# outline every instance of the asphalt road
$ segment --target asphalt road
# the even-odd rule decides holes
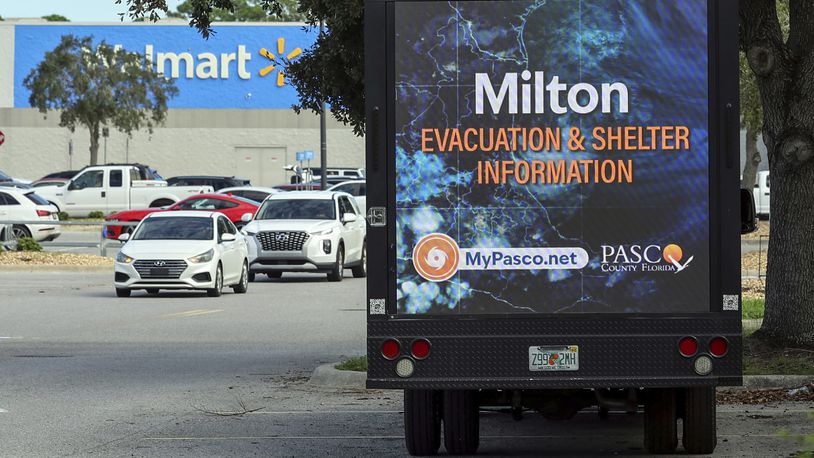
[[[319,389],[306,384],[310,371],[319,364],[364,352],[364,281],[347,277],[343,283],[327,283],[322,276],[297,276],[251,284],[248,295],[226,294],[218,299],[195,293],[165,293],[153,298],[140,292],[125,300],[114,297],[110,275],[94,273],[0,272],[0,456],[200,457],[205,456],[403,456],[400,392]],[[610,421],[601,421],[589,411],[568,422],[550,422],[530,413],[520,424],[501,413],[483,413],[481,451],[485,456],[641,456],[641,416],[612,415]],[[760,407],[722,406],[719,417],[720,441],[717,456],[788,456],[800,448],[796,443],[777,435],[782,429],[792,434],[811,431],[810,404],[784,404]]]

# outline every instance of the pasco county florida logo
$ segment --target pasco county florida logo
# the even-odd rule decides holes
[[[645,245],[636,244],[632,245],[602,245],[601,271],[606,272],[672,272],[676,274],[688,268],[695,257],[691,256],[685,260],[684,251],[680,245],[673,243],[663,246],[657,244]]]
[[[422,237],[413,249],[412,260],[417,273],[424,279],[434,282],[440,282],[452,278],[458,271],[513,270],[541,270],[582,269],[588,264],[589,258],[588,254],[583,248],[555,247],[460,248],[455,240],[446,234],[432,233]]]

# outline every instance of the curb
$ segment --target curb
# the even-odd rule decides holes
[[[63,273],[68,274],[95,273],[113,273],[113,264],[107,266],[81,266],[59,265],[0,265],[0,272],[34,273],[38,272]]]
[[[333,366],[338,363],[323,364],[317,367],[313,372],[309,380],[308,384],[314,386],[334,388],[351,388],[366,389],[367,372],[343,371],[338,370]]]
[[[752,376],[743,376],[743,386],[735,389],[769,389],[792,388],[798,388],[814,382],[814,375],[754,375]]]

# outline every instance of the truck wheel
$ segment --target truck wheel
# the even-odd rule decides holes
[[[339,282],[343,280],[344,268],[344,247],[340,244],[337,254],[337,259],[336,263],[331,272],[327,274],[328,281],[335,282]]]
[[[647,393],[644,411],[644,446],[650,454],[662,454],[674,452],[677,447],[676,389],[649,389]]]
[[[715,387],[693,387],[685,389],[685,413],[683,423],[683,445],[686,451],[691,454],[712,454],[717,444],[716,411]]]
[[[447,452],[452,455],[470,455],[476,453],[479,445],[479,409],[477,391],[471,390],[446,390],[444,394],[443,405],[444,441]]]
[[[404,423],[406,447],[411,456],[435,455],[440,447],[441,413],[441,396],[440,392],[429,390],[404,390]]]

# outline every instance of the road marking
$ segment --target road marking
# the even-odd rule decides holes
[[[163,315],[161,316],[165,318],[178,317],[189,317],[198,316],[215,313],[223,312],[224,310],[220,309],[212,310],[201,309],[193,310]]]

